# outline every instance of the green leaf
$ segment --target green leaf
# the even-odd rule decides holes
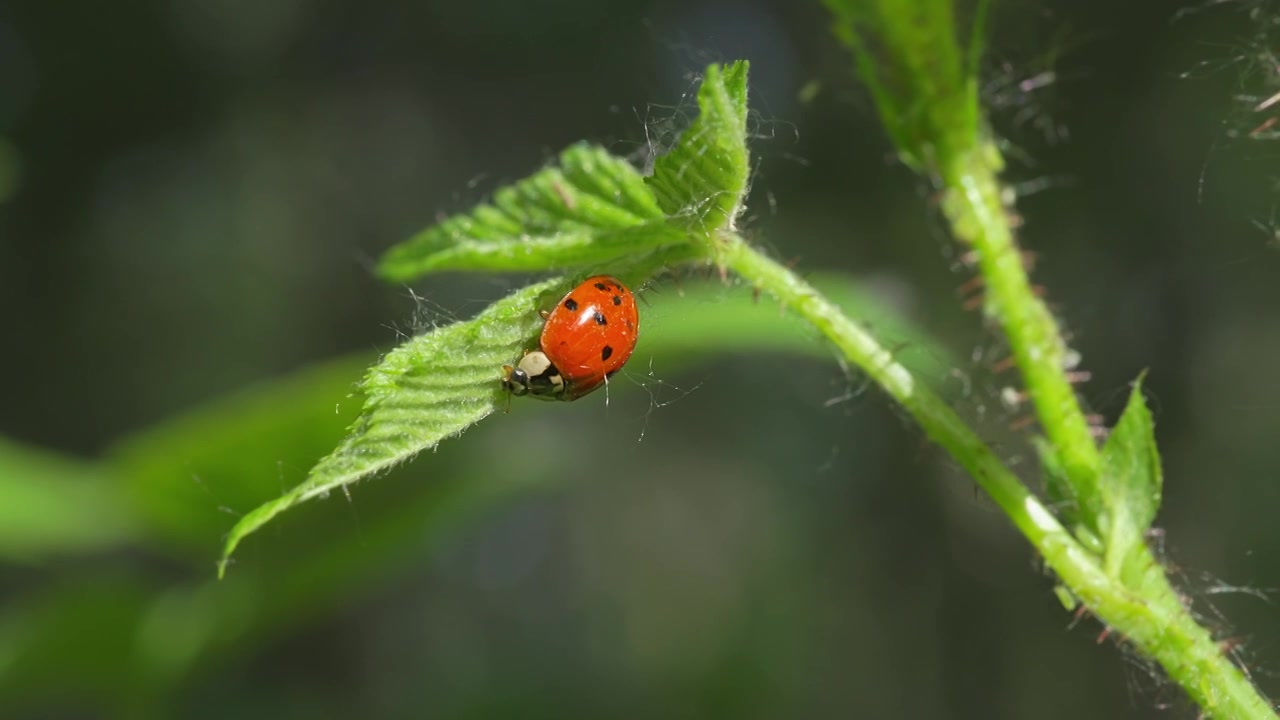
[[[631,254],[686,241],[687,233],[664,222],[655,222],[619,230],[564,232],[543,236],[531,236],[513,241],[506,239],[496,241],[464,239],[450,245],[443,241],[438,250],[432,251],[424,246],[420,249],[428,254],[406,264],[389,256],[382,269],[383,276],[390,280],[407,280],[431,272],[450,270],[505,272],[531,272],[606,263]]]
[[[387,250],[379,265],[379,273],[390,281],[406,281],[431,272],[447,270],[484,271],[527,271],[572,267],[606,262],[629,254],[680,241],[683,237],[664,227],[663,214],[638,171],[625,160],[593,145],[578,144],[562,152],[559,167],[550,167],[495,193],[492,204],[483,204],[468,213],[450,218]]]
[[[655,161],[653,176],[645,179],[663,211],[706,236],[710,236],[722,228],[731,228],[742,209],[750,171],[748,150],[746,144],[747,90],[748,62],[739,61],[727,66],[712,65],[707,68],[698,96],[699,116],[682,134],[676,146]]]
[[[7,716],[38,716],[52,708],[68,707],[65,703],[91,698],[101,717],[159,717],[149,705],[155,698],[146,693],[131,654],[136,641],[138,611],[154,593],[154,588],[139,580],[135,572],[104,564],[84,564],[76,574],[53,575],[38,587],[8,597],[0,623],[0,703]]]
[[[134,538],[137,532],[136,518],[122,499],[111,472],[99,465],[65,457],[0,438],[0,537],[0,560],[27,563],[41,562],[58,555],[106,550]]]
[[[340,608],[388,579],[388,575],[431,557],[452,534],[464,532],[478,520],[530,496],[561,491],[566,485],[560,457],[542,451],[545,440],[537,433],[512,433],[509,426],[476,427],[479,442],[439,456],[362,489],[354,509],[345,502],[323,503],[253,553],[253,562],[222,582],[211,581],[205,568],[194,574],[167,573],[159,584],[129,563],[83,562],[50,570],[50,588],[13,597],[0,610],[0,704],[8,716],[22,709],[45,707],[71,695],[95,707],[110,706],[118,717],[157,717],[165,713],[141,713],[136,705],[170,697],[188,675],[211,661],[234,663],[271,641]],[[263,399],[302,384],[289,377],[253,391]],[[268,478],[274,486],[275,461],[257,459],[269,468]],[[510,452],[491,453],[497,443]],[[103,632],[85,631],[97,625]]]
[[[352,397],[359,378],[376,356],[362,353],[318,363],[284,377],[270,379],[202,404],[137,433],[122,438],[108,450],[105,463],[119,483],[120,494],[136,516],[149,545],[206,567],[213,556],[211,548],[227,530],[229,512],[242,512],[272,498],[302,479],[304,471],[335,446],[358,415],[360,403]]]
[[[218,574],[223,576],[230,555],[243,539],[282,512],[306,500],[325,495],[373,473],[384,470],[468,428],[507,402],[500,383],[502,365],[513,361],[538,333],[543,322],[536,309],[567,290],[569,282],[558,278],[524,288],[495,303],[472,320],[455,323],[414,338],[391,351],[368,372],[360,387],[366,397],[362,414],[349,430],[347,438],[312,469],[306,480],[281,497],[256,507],[235,525],[226,540]]]
[[[1155,441],[1153,421],[1142,394],[1142,376],[1136,381],[1125,411],[1103,447],[1099,492],[1103,513],[1102,529],[1106,546],[1105,568],[1114,577],[1119,577],[1126,561],[1134,548],[1143,544],[1145,532],[1151,525],[1159,508],[1162,489],[1162,474],[1159,456]]]

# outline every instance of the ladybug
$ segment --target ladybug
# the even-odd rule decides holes
[[[513,395],[529,395],[545,399],[575,400],[598,388],[624,365],[634,350],[638,335],[638,311],[633,294],[613,276],[597,275],[586,279],[563,297],[552,311],[541,313],[546,320],[540,339],[540,349],[526,353],[516,366],[504,366],[503,387]]]

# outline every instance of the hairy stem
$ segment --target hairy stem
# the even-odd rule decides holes
[[[740,276],[792,309],[833,342],[847,361],[857,366],[910,413],[930,438],[944,448],[996,502],[1065,584],[1096,616],[1162,665],[1168,674],[1190,694],[1208,715],[1236,718],[1275,718],[1270,705],[1179,601],[1158,563],[1144,548],[1141,559],[1146,568],[1140,588],[1131,590],[1105,572],[1098,557],[1083,547],[939,396],[912,376],[875,337],[791,271],[755,250],[737,235],[724,236],[718,259]]]
[[[1067,380],[1068,352],[1055,321],[1044,302],[1033,292],[1002,195],[1002,186],[997,176],[1002,164],[998,151],[992,144],[975,142],[974,148],[947,158],[939,173],[945,188],[944,210],[956,236],[973,247],[986,288],[985,305],[987,314],[998,322],[1004,332],[1044,432],[1059,455],[1059,459],[1078,496],[1089,498],[1096,497],[1100,454],[1071,383]]]

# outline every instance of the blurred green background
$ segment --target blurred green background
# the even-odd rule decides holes
[[[295,483],[335,443],[359,406],[350,395],[363,367],[408,334],[470,315],[524,279],[444,275],[404,288],[380,286],[368,268],[380,250],[542,165],[570,142],[589,138],[642,163],[690,118],[696,71],[715,59],[751,59],[755,173],[748,232],[799,269],[843,272],[825,280],[894,341],[913,336],[888,318],[902,318],[936,341],[908,340],[939,385],[1030,482],[1039,484],[1017,411],[1001,406],[1000,343],[956,297],[966,279],[925,186],[897,164],[818,3],[749,1],[341,2],[337,0],[15,1],[0,5],[0,307],[4,307],[0,440],[0,718],[830,717],[1043,718],[1195,717],[1195,710],[1130,653],[1063,611],[1030,550],[990,502],[895,409],[768,302],[696,274],[645,289],[644,343],[611,391],[568,406],[521,402],[406,467],[289,513],[244,544],[225,583],[212,581],[222,536],[239,515]],[[1164,2],[1045,1],[998,4],[984,90],[1023,189],[1024,243],[1093,380],[1082,389],[1090,406],[1113,422],[1133,378],[1145,367],[1166,467],[1163,550],[1183,592],[1218,634],[1243,637],[1242,656],[1264,691],[1280,695],[1280,612],[1268,597],[1279,584],[1280,252],[1275,245],[1276,147],[1240,135],[1263,120],[1247,107],[1279,88],[1253,2],[1176,7]],[[680,331],[695,322],[733,328],[729,351]]]

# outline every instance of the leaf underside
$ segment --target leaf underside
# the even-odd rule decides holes
[[[500,383],[502,364],[511,363],[538,333],[542,322],[536,310],[548,295],[557,295],[567,289],[567,280],[557,279],[526,287],[495,303],[471,321],[456,323],[414,338],[390,352],[368,372],[360,387],[366,399],[360,418],[350,427],[347,438],[329,455],[317,463],[306,480],[281,497],[261,505],[238,521],[225,542],[219,574],[225,574],[226,562],[241,540],[282,512],[306,500],[320,496],[403,461],[478,422],[506,402]]]

